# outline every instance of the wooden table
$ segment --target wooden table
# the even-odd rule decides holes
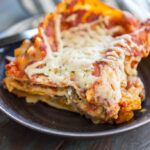
[[[65,139],[60,137],[56,137],[36,132],[25,127],[24,127],[10,119],[1,112],[0,113],[0,150],[150,150],[150,124],[144,126],[132,131],[125,133],[112,136],[104,137],[97,139],[87,139],[85,140],[81,139],[77,140],[73,139]],[[22,19],[29,17],[29,14],[28,14],[21,9],[17,3],[16,0],[0,0],[0,21],[1,19],[0,28],[0,32],[2,31],[11,25]]]
[[[4,114],[0,113],[0,150],[150,150],[150,124],[144,126],[132,131],[112,136],[104,137],[97,139],[88,139],[84,140],[82,139],[77,140],[75,139],[67,139],[59,137],[56,137],[36,132],[27,128],[22,126],[6,117]]]

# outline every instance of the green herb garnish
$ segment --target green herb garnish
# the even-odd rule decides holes
[[[119,59],[122,59],[122,56],[119,56]]]
[[[87,69],[85,70],[83,71],[85,72],[89,72],[89,70]]]
[[[74,74],[76,72],[73,70],[70,72]]]

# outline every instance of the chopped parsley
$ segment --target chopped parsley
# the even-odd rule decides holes
[[[53,70],[51,69],[48,70],[49,72]]]
[[[86,86],[87,86],[87,83],[83,84]]]
[[[122,56],[119,56],[119,59],[122,59]]]
[[[74,74],[76,72],[73,70],[70,72]]]
[[[130,105],[130,102],[127,102],[127,105]]]
[[[87,69],[85,70],[83,71],[85,72],[89,72],[89,70]]]
[[[85,77],[86,76],[84,72],[83,77]]]

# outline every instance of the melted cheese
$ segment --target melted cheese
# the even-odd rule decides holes
[[[66,22],[74,21],[76,19],[77,15],[78,14],[74,14],[70,15],[67,19],[66,17]]]
[[[52,52],[50,45],[48,43],[46,35],[42,32],[43,39],[45,44],[47,48],[47,54],[45,58],[41,61],[36,62],[28,66],[25,70],[26,73],[31,79],[34,74],[42,74],[47,76],[48,81],[52,82],[56,84],[61,87],[65,84],[65,85],[69,86],[73,86],[76,90],[79,95],[80,90],[86,89],[90,89],[95,82],[100,80],[103,82],[96,87],[95,99],[96,99],[98,104],[101,99],[106,100],[112,105],[112,109],[118,103],[121,97],[121,91],[120,86],[121,82],[126,81],[126,75],[124,69],[125,51],[121,48],[113,46],[120,41],[120,45],[129,46],[124,42],[124,38],[117,39],[112,36],[114,33],[121,30],[121,26],[116,26],[107,30],[102,24],[102,18],[99,19],[91,23],[85,23],[61,32],[60,29],[60,16],[56,16],[55,21],[55,30],[56,38],[58,45],[57,52]],[[100,77],[96,77],[92,75],[94,69],[93,64],[96,61],[101,61],[109,63],[102,67],[101,73]],[[41,68],[36,68],[41,64],[45,65]],[[109,52],[108,49],[112,49],[114,51]]]

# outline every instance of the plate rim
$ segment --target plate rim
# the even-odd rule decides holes
[[[14,118],[16,117],[10,114],[12,113],[10,113],[6,110],[0,106],[0,110],[10,118],[20,124],[24,126],[29,128],[30,129],[34,129],[32,130],[37,131],[42,133],[46,133],[46,134],[58,136],[62,137],[71,138],[69,137],[76,138],[97,138],[101,137],[114,135],[119,134],[133,130],[143,126],[149,123],[150,122],[150,118],[149,118],[146,120],[142,122],[140,122],[136,124],[134,124],[134,125],[127,128],[124,127],[120,129],[121,128],[117,129],[114,129],[106,131],[102,131],[90,133],[86,132],[88,133],[77,133],[79,132],[75,133],[75,132],[62,131],[54,129],[50,129],[42,128],[39,127],[34,125],[35,124],[30,124],[18,118]]]
[[[116,129],[112,129],[104,131],[90,132],[82,133],[76,132],[62,131],[54,129],[49,129],[51,128],[45,129],[47,128],[41,128],[35,125],[24,121],[14,116],[8,111],[0,105],[0,110],[10,118],[20,124],[24,126],[39,132],[48,134],[57,136],[71,138],[69,137],[76,138],[96,138],[105,136],[109,136],[121,133],[130,131],[136,129],[149,123],[150,121],[150,117],[149,117],[145,120],[141,122],[139,122],[131,126],[127,127],[123,127]],[[23,20],[13,25],[4,31],[5,32],[0,33],[0,35],[4,35],[8,36],[11,32],[12,35],[12,31],[17,27],[20,25],[25,24],[23,23],[28,22],[35,19],[42,16],[43,15],[37,15]],[[1,97],[0,96],[0,100],[3,101]]]

